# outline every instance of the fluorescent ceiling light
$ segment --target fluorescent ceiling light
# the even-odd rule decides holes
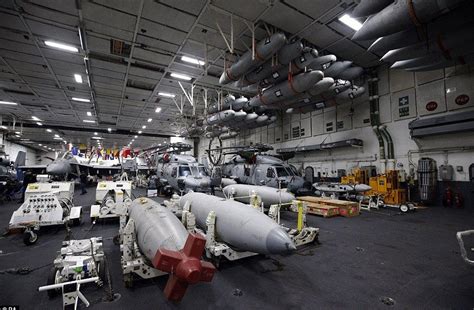
[[[34,116],[32,116],[32,120],[36,121],[40,121],[40,119],[38,117]]]
[[[73,97],[72,98],[73,101],[86,102],[90,102],[90,99],[83,98]]]
[[[171,73],[170,76],[175,78],[184,80],[188,81],[192,79],[193,78],[187,75],[176,73]]]
[[[7,127],[3,125],[1,125],[0,128],[5,129],[7,129]]]
[[[196,58],[186,56],[182,56],[181,59],[182,61],[198,65],[202,66],[206,63],[203,61],[199,60]]]
[[[44,125],[40,122],[35,123],[40,126],[42,126]]]
[[[81,75],[79,74],[74,74],[75,81],[78,83],[83,83],[83,80]]]
[[[356,31],[357,31],[362,27],[362,23],[353,18],[349,15],[348,14],[344,14],[343,16],[339,18],[339,22],[340,21],[349,27]]]
[[[135,135],[134,138],[137,138],[139,136]]]
[[[42,144],[39,144],[39,146],[42,146]]]
[[[146,121],[148,122],[152,122],[152,118],[150,118]]]
[[[110,132],[113,130],[110,128],[107,129],[109,133]]]
[[[46,129],[46,131],[51,133],[53,131],[50,129]]]
[[[155,110],[156,113],[160,113],[162,109],[161,107],[157,107]]]
[[[77,48],[74,46],[61,43],[52,41],[44,41],[45,45],[51,47],[55,48],[72,52],[78,52],[78,48]]]
[[[95,121],[93,120],[83,120],[84,123],[95,123]]]
[[[57,140],[62,140],[62,138],[60,137],[55,137],[52,139]]]
[[[138,131],[138,134],[142,134],[142,131]]]
[[[103,138],[94,136],[90,138],[94,139],[99,140]]]
[[[0,104],[5,105],[16,105],[18,104],[14,102],[4,101],[0,101]]]
[[[136,140],[132,139],[132,142]]]
[[[21,133],[19,131],[15,131],[15,134],[20,135]]]
[[[98,133],[96,132],[94,132],[94,135],[98,135]]]
[[[148,126],[144,125],[143,124],[142,129],[146,129],[146,127]]]
[[[87,116],[92,116],[92,114],[89,110],[87,113]]]
[[[61,137],[57,134],[53,135],[56,137]]]
[[[20,138],[20,135],[14,135],[18,138]]]
[[[173,98],[177,95],[171,93],[161,92],[159,92],[158,95],[164,97]]]

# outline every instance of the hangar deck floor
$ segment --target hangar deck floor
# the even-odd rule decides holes
[[[198,284],[191,287],[180,304],[173,304],[164,299],[162,291],[166,282],[166,277],[149,281],[139,281],[132,291],[124,287],[121,276],[119,247],[113,244],[112,238],[116,234],[118,225],[112,223],[98,224],[92,230],[88,216],[89,206],[93,203],[95,190],[90,187],[88,195],[80,196],[76,190],[75,204],[85,206],[85,219],[82,225],[73,229],[73,238],[86,238],[94,236],[102,236],[112,278],[113,290],[122,297],[113,302],[104,302],[105,291],[94,286],[84,288],[83,292],[91,303],[91,309],[287,309],[382,309],[390,308],[407,309],[472,309],[474,305],[474,269],[462,262],[455,236],[456,231],[474,228],[473,212],[466,210],[448,210],[441,208],[432,208],[412,214],[402,215],[387,210],[366,213],[354,218],[339,217],[328,219],[312,216],[307,217],[309,224],[321,229],[320,237],[321,245],[300,250],[292,256],[253,257],[234,263],[222,264],[211,284]],[[20,305],[20,309],[61,309],[61,297],[49,301],[46,293],[37,291],[37,287],[45,284],[53,260],[65,236],[65,229],[44,232],[36,245],[28,247],[23,244],[21,235],[0,237],[0,305],[9,304]],[[19,203],[7,203],[0,207],[0,226],[6,227],[13,211],[18,207]],[[26,275],[12,274],[4,270],[19,267],[39,268]],[[392,297],[396,304],[389,306],[382,302],[383,297]],[[295,219],[293,214],[286,214],[282,217],[287,220]],[[136,190],[135,195],[143,194],[143,190]]]

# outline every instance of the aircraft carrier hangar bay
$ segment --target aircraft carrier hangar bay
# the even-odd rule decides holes
[[[474,2],[467,0],[0,0],[0,281],[0,309],[331,309],[473,309],[474,299]]]

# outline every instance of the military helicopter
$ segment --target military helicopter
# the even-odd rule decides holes
[[[223,147],[212,148],[210,142],[210,146],[208,153],[211,163],[216,164],[216,160],[221,161],[223,155],[233,154],[232,158],[220,165],[221,169],[222,177],[232,178],[239,183],[257,185],[263,185],[278,188],[287,188],[287,190],[295,194],[300,194],[310,191],[312,186],[310,182],[306,182],[298,173],[296,167],[285,162],[290,157],[284,157],[280,155],[273,155],[261,154],[273,149],[273,147],[261,144],[246,146],[231,147],[221,148]],[[223,150],[232,150],[229,152],[223,153]]]
[[[156,161],[157,189],[163,193],[169,195],[173,192],[184,193],[191,191],[207,192],[211,191],[211,179],[206,168],[201,163],[200,165],[192,155],[180,154],[193,149],[189,144],[181,143],[166,143],[154,149],[150,155],[154,155]]]

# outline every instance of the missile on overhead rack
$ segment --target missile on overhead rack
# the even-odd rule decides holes
[[[330,77],[324,77],[321,81],[317,82],[314,86],[307,91],[308,94],[312,96],[318,95],[329,90],[334,84],[334,79]]]
[[[191,192],[181,197],[179,206],[183,207],[186,203],[190,204],[190,210],[195,216],[197,225],[203,229],[207,229],[206,220],[210,212],[214,212],[216,216],[216,233],[222,241],[242,251],[249,251],[261,254],[279,254],[290,253],[296,249],[295,245],[286,232],[274,221],[260,211],[242,203],[200,193]]]
[[[296,199],[294,195],[286,191],[286,189],[280,189],[266,186],[262,186],[242,184],[234,184],[224,187],[222,190],[226,197],[234,197],[234,199],[243,203],[250,204],[250,197],[253,193],[259,196],[265,207],[281,203],[290,203]]]
[[[277,63],[272,59],[268,60],[254,70],[244,76],[240,83],[237,83],[237,86],[244,86],[256,83],[261,80],[269,76],[275,71],[283,66],[287,65],[294,59],[301,55],[303,48],[301,41],[295,41],[295,42],[287,44],[281,48],[278,54]]]
[[[170,210],[151,200],[146,198],[139,198],[133,201],[130,210],[130,219],[134,221],[136,240],[141,252],[149,259],[155,268],[170,273],[170,277],[164,291],[167,298],[178,302],[183,297],[188,285],[202,281],[210,282],[212,280],[215,270],[214,266],[210,263],[206,262],[200,260],[206,243],[205,239],[199,235],[189,234],[181,222]]]
[[[233,138],[237,136],[238,136],[238,132],[236,131],[228,131],[228,132],[221,134],[220,137],[222,140],[225,140]]]
[[[325,76],[321,71],[307,71],[292,77],[290,80],[282,82],[276,85],[265,90],[261,95],[255,96],[250,100],[250,106],[254,107],[270,105],[284,100],[288,100],[299,94],[304,92],[309,89],[313,86]]]
[[[211,113],[216,113],[216,112],[229,109],[230,106],[234,104],[236,100],[234,96],[230,94],[226,96],[222,99],[220,110],[218,103],[213,104],[213,105],[208,108],[208,113],[213,114]]]
[[[268,116],[264,114],[265,115],[261,115],[254,121],[258,124],[261,124],[266,123],[269,118],[269,116]]]
[[[235,122],[240,122],[245,120],[247,115],[247,113],[245,111],[241,110],[240,111],[236,111],[234,117],[234,119],[230,121]]]
[[[290,114],[297,114],[295,113],[303,114],[318,110],[322,109],[326,107],[326,105],[324,102],[321,102],[317,103],[311,103],[307,105],[299,107],[294,107],[287,109],[285,113]]]
[[[474,46],[473,34],[474,30],[474,25],[470,25],[472,26],[460,32],[446,34],[446,36],[440,36],[436,39],[428,42],[423,42],[410,46],[404,47],[387,52],[381,59],[382,60],[388,62],[393,62],[401,60],[405,60],[422,57],[435,53],[446,56],[446,58],[455,57],[450,54],[468,54],[468,50]]]
[[[253,68],[264,62],[266,60],[271,57],[271,55],[277,52],[286,42],[286,38],[284,34],[280,33],[275,33],[270,37],[263,40],[258,43],[255,49],[255,56],[252,61],[252,52],[248,51],[244,54],[233,64],[223,72],[219,80],[219,84],[227,84],[233,81],[237,81],[240,77]]]
[[[260,116],[257,113],[253,112],[252,113],[248,113],[244,121],[245,123],[250,124],[248,123],[252,123]]]
[[[444,68],[451,67],[457,65],[469,65],[474,63],[474,53],[464,56],[460,57],[456,57],[450,60],[446,60],[435,63],[428,64],[423,66],[413,67],[404,70],[416,72],[426,71],[430,71]]]
[[[242,97],[235,99],[235,100],[231,107],[234,111],[238,111],[242,110],[243,106],[248,102],[248,98],[247,98],[243,96]]]
[[[289,74],[295,75],[302,71],[314,61],[318,58],[318,51],[314,49],[310,49],[304,53],[299,57],[295,59],[287,66],[282,66],[268,75],[260,82],[260,86],[265,87],[276,84],[287,79]]]
[[[367,40],[374,39],[401,31],[412,26],[419,26],[431,22],[436,18],[454,9],[465,0],[425,1],[427,0],[412,0],[408,1],[396,1],[392,4],[388,6],[378,13],[368,18],[360,29],[353,36],[352,40]]]
[[[323,55],[325,56],[320,56],[313,60],[308,66],[309,69],[323,71],[330,67],[333,63],[337,61],[337,57],[334,55]]]
[[[352,64],[352,61],[338,61],[333,63],[328,67],[328,68],[323,71],[325,76],[336,78],[338,77],[338,75],[345,71],[349,69],[349,68]]]
[[[395,0],[361,0],[359,4],[355,7],[351,14],[351,16],[355,18],[364,17],[375,14],[386,7],[391,4]]]
[[[455,64],[465,64],[463,57],[472,53],[474,53],[474,42],[466,42],[463,47],[449,50],[449,54],[438,53],[434,52],[421,57],[410,59],[397,61],[390,67],[393,69],[407,69],[420,67],[431,66],[436,64],[447,63],[453,60]]]
[[[361,86],[357,86],[355,85],[350,88],[336,95],[335,98],[337,101],[338,102],[352,100],[357,98],[361,96],[365,93],[365,88]]]
[[[227,122],[231,120],[235,117],[235,112],[236,111],[228,109],[230,110],[225,110],[209,115],[206,119],[206,123],[209,125],[216,125],[222,123]]]
[[[339,74],[338,73],[337,78],[347,80],[353,80],[359,77],[363,74],[364,70],[362,67],[350,67]]]
[[[472,17],[474,14],[474,3],[470,3],[467,5],[463,5],[452,12],[441,16],[431,23],[427,24],[423,31],[415,27],[382,37],[376,40],[368,49],[368,51],[379,53],[385,53],[391,50],[404,47],[431,40],[436,40],[439,36],[444,37],[449,33],[453,33],[455,31],[464,31],[458,29],[465,29],[471,21]]]

